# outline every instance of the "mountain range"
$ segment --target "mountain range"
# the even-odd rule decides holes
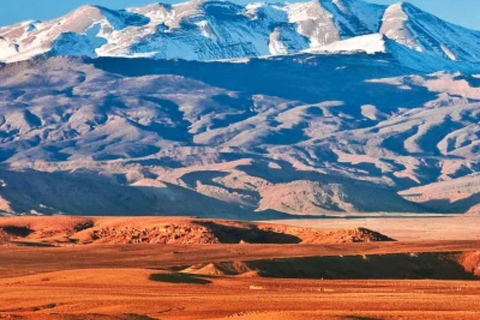
[[[189,2],[172,5],[157,3],[145,7],[122,10],[112,10],[97,6],[84,6],[60,18],[45,22],[29,21],[0,29],[0,61],[10,62],[27,59],[43,54],[51,56],[126,57],[145,57],[157,59],[213,60],[289,54],[311,49],[318,50],[331,50],[331,43],[377,33],[376,41],[391,40],[415,51],[437,58],[453,61],[476,63],[480,60],[480,32],[466,29],[443,21],[409,4],[403,3],[386,6],[370,4],[355,0],[316,0],[302,3],[280,4],[256,3],[243,6],[224,1],[193,0]],[[334,46],[335,50],[362,50],[365,39],[358,42],[348,42],[346,49],[341,45]],[[377,46],[375,44],[366,51],[389,51],[389,46]]]
[[[407,3],[383,6],[353,0],[321,0],[302,3],[280,4],[259,3],[242,6],[224,1],[194,1],[173,5],[157,4],[117,11],[95,6],[84,6],[58,19],[43,22],[31,21],[0,28],[0,151],[0,212],[6,214],[175,215],[252,219],[280,218],[295,215],[326,215],[387,212],[400,213],[476,213],[480,208],[480,33],[444,21]]]

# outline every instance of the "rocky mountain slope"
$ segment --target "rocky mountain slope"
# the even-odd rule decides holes
[[[478,55],[478,32],[451,25],[406,4],[383,7],[352,0],[315,2],[284,5],[251,5],[244,7],[225,2],[192,2],[170,6],[156,4],[143,8],[118,11],[86,6],[63,18],[51,22],[23,24],[0,29],[1,46],[18,48],[5,61],[24,60],[0,66],[0,211],[5,214],[172,215],[253,219],[284,218],[292,214],[311,215],[390,212],[413,213],[473,213],[479,211],[478,200],[480,86]],[[224,46],[234,40],[243,41],[241,46]],[[230,60],[198,61],[238,57]]]
[[[391,56],[383,54],[329,55],[303,54],[285,57],[253,60],[245,63],[135,60],[106,58],[93,60],[62,58],[43,59],[4,66],[0,71],[2,159],[1,183],[2,211],[9,212],[92,214],[185,214],[246,218],[278,217],[282,214],[321,214],[339,212],[400,212],[451,211],[449,202],[439,207],[420,205],[398,194],[402,190],[474,175],[479,166],[477,127],[479,110],[478,77],[453,73],[423,74],[403,66]],[[474,197],[477,191],[474,187],[466,197]]]

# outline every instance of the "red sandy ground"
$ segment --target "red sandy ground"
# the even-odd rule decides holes
[[[236,275],[178,275],[177,271],[192,265],[205,264],[213,266],[218,262],[263,260],[270,261],[277,258],[334,257],[345,258],[361,256],[365,258],[395,255],[399,259],[411,258],[423,252],[434,252],[457,258],[460,273],[467,269],[473,273],[479,270],[480,241],[420,240],[415,241],[311,244],[175,244],[171,245],[151,244],[113,244],[63,245],[59,247],[14,246],[10,243],[0,248],[0,319],[134,320],[228,319],[251,320],[313,320],[332,319],[355,320],[408,319],[425,320],[480,320],[480,282],[473,280],[341,280],[266,278],[252,272]],[[44,228],[68,229],[72,222],[66,218],[37,219],[29,222],[33,229],[44,223]],[[114,219],[122,227],[135,224],[140,228],[153,224],[151,219]],[[0,225],[11,225],[19,221],[0,219]],[[355,265],[351,265],[352,277],[356,274]],[[114,223],[106,219],[103,223]]]

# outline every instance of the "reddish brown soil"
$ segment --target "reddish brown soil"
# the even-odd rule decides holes
[[[265,238],[264,232],[273,232],[275,241],[287,235],[305,239],[302,234],[325,237],[322,230],[316,235],[307,228],[284,229],[275,225],[257,225],[248,223],[168,219],[162,220],[166,224],[208,229],[224,244],[110,244],[97,240],[91,245],[75,245],[87,242],[88,237],[80,239],[79,235],[91,234],[95,228],[131,228],[156,228],[160,220],[103,218],[94,220],[94,225],[84,223],[90,219],[57,217],[46,219],[14,219],[2,224],[8,243],[0,248],[0,319],[39,320],[47,319],[62,320],[213,320],[224,319],[259,320],[478,320],[480,312],[478,301],[480,283],[477,279],[480,262],[480,241],[354,242],[349,230],[346,243],[286,243],[238,244],[238,233],[242,236],[258,237],[257,230],[261,230],[259,240],[272,239],[271,234]],[[39,247],[44,240],[57,246]],[[304,230],[296,233],[290,230]]]

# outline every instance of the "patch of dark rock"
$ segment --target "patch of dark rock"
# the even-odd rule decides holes
[[[161,273],[159,274],[152,274],[149,276],[149,280],[159,282],[169,283],[186,284],[195,284],[204,285],[209,284],[212,282],[211,281],[191,275],[187,274],[176,273],[168,274]]]

